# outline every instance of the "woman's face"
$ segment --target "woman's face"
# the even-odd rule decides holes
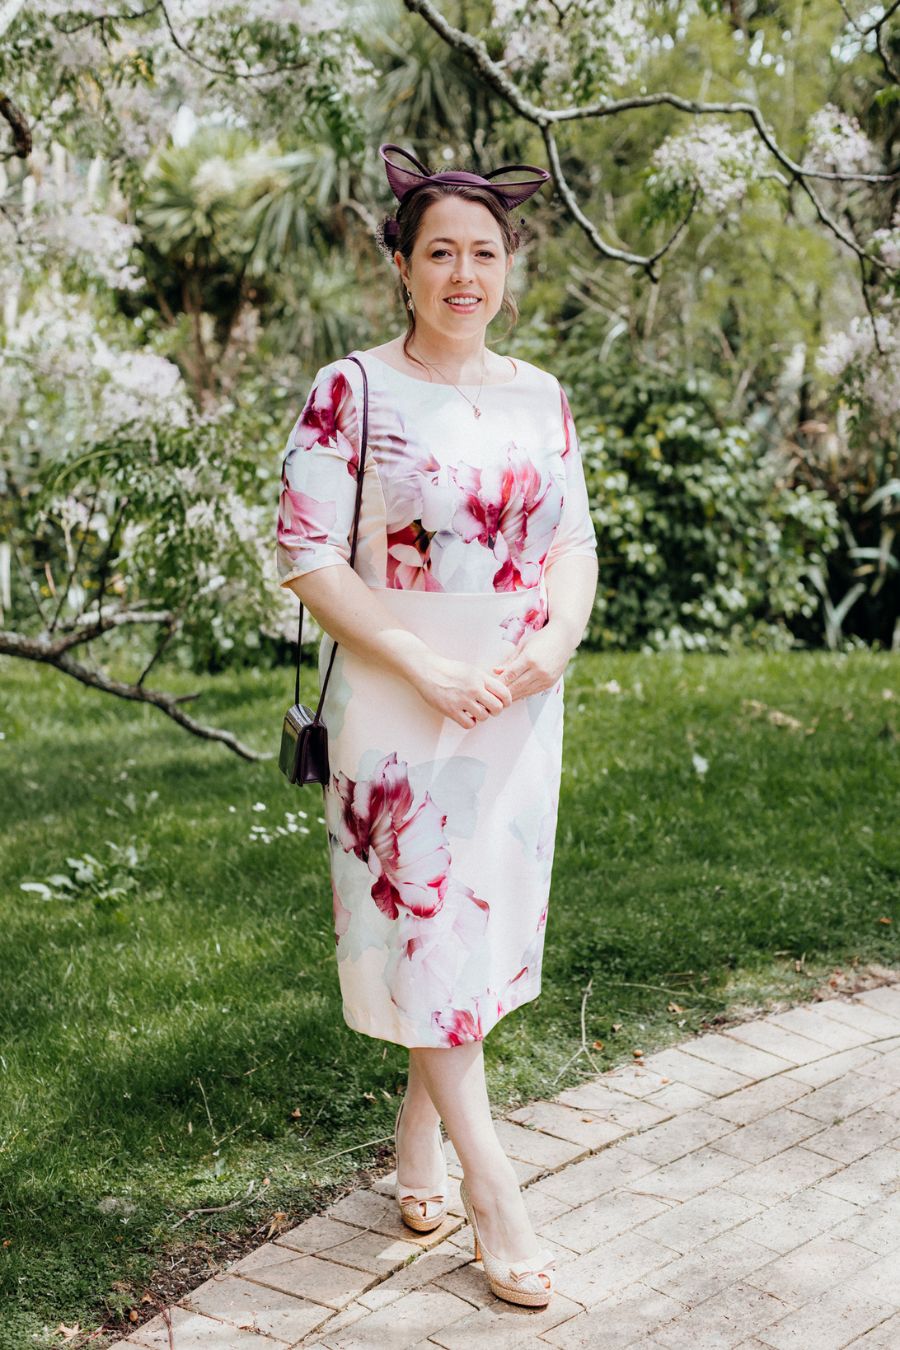
[[[440,197],[425,210],[408,268],[400,250],[393,255],[405,286],[411,292],[417,326],[432,330],[439,339],[471,338],[482,333],[501,308],[507,274],[513,263],[513,254],[506,255],[499,226],[490,211],[481,204],[452,195]],[[475,297],[468,303],[450,303],[453,296]]]

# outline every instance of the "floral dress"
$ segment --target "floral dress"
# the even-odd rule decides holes
[[[360,1033],[407,1046],[448,1047],[483,1038],[506,1013],[539,995],[558,807],[563,736],[564,678],[466,729],[428,705],[408,681],[338,646],[323,709],[329,740],[330,780],[324,790],[338,971],[345,1022]],[[565,393],[554,375],[519,359],[512,380],[482,388],[479,418],[456,388],[400,373],[372,354],[356,351],[369,377],[369,428],[355,570],[399,623],[444,656],[471,661],[487,673],[509,655],[522,635],[548,622],[547,571],[564,554],[597,555],[577,435]],[[342,357],[320,369],[284,452],[275,552],[280,585],[326,566],[348,564],[358,476],[363,379],[357,363]],[[334,643],[325,631],[319,645],[319,676],[324,677]],[[460,386],[474,401],[478,386]]]

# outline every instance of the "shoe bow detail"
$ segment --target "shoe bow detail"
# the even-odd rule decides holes
[[[402,1188],[399,1197],[401,1205],[413,1202],[421,1206],[422,1217],[428,1217],[427,1208],[428,1204],[444,1205],[446,1196],[442,1193],[436,1195],[428,1194],[428,1188]]]
[[[551,1270],[555,1267],[556,1257],[552,1252],[546,1250],[538,1254],[536,1265],[535,1258],[527,1258],[521,1261],[509,1264],[509,1272],[512,1278],[518,1283],[523,1283],[530,1278],[538,1278],[545,1274],[549,1275]]]

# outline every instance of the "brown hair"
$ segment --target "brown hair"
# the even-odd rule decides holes
[[[520,232],[512,223],[509,213],[493,192],[477,185],[433,183],[417,188],[396,210],[396,239],[388,243],[383,232],[387,221],[383,221],[377,232],[377,237],[384,252],[391,258],[397,249],[401,252],[408,265],[428,207],[443,196],[457,195],[466,200],[476,202],[487,208],[499,226],[505,255],[516,252],[521,242]],[[407,349],[415,331],[415,317],[406,304],[406,291],[401,277],[399,284],[399,291],[407,318],[407,330],[403,343],[403,350],[408,359],[418,361]],[[504,336],[508,336],[518,319],[518,309],[513,295],[505,287],[501,310],[510,319]]]

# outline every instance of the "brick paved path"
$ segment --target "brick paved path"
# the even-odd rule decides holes
[[[401,1223],[391,1196],[393,1174],[349,1196],[238,1261],[111,1350],[259,1350],[301,1346],[316,1350],[400,1350],[406,1347],[625,1350],[790,1350],[897,1350],[900,1345],[900,983],[810,1004],[696,1037],[499,1119],[497,1130],[517,1169],[536,1231],[558,1255],[558,1291],[546,1310],[519,1309],[490,1295],[458,1198],[459,1167],[448,1145],[453,1180],[452,1215],[437,1232],[418,1239]]]

